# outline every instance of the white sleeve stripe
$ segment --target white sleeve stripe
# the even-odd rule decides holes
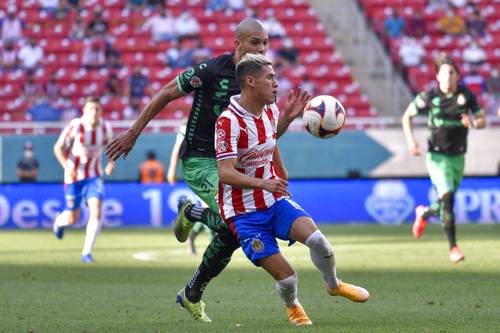
[[[217,156],[217,161],[233,158],[237,158],[237,154],[222,154]]]

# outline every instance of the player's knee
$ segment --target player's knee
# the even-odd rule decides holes
[[[70,224],[74,224],[79,220],[80,216],[80,211],[79,209],[75,209],[77,210],[69,211],[68,218],[68,223]]]
[[[452,192],[446,192],[441,199],[442,205],[442,214],[441,218],[443,223],[447,226],[453,223],[454,223],[454,198],[455,194]]]
[[[312,250],[316,252],[325,257],[333,255],[333,249],[330,243],[322,233],[320,230],[316,230],[308,237],[305,243],[305,245],[309,247]]]

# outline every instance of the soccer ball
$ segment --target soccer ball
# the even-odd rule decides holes
[[[340,132],[344,125],[346,117],[346,113],[342,104],[335,97],[327,95],[321,95],[313,98],[308,102],[304,109],[303,118],[304,124],[307,131],[314,136],[322,139],[334,137]]]

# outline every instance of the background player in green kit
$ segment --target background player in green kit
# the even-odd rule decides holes
[[[203,291],[211,279],[219,274],[229,262],[234,251],[240,246],[237,239],[220,217],[215,196],[218,191],[218,177],[214,146],[215,122],[228,105],[230,96],[240,94],[240,89],[235,77],[235,65],[247,53],[265,54],[270,39],[259,20],[247,18],[238,24],[236,31],[235,49],[234,53],[222,55],[189,68],[163,87],[146,106],[130,129],[116,137],[106,148],[106,155],[113,161],[129,153],[143,129],[169,102],[194,91],[194,99],[187,125],[185,138],[180,153],[182,161],[184,179],[193,191],[207,204],[210,209],[196,207],[188,202],[182,203],[176,223],[175,232],[177,239],[182,242],[186,240],[193,225],[196,220],[206,224],[218,234],[205,250],[202,262],[192,278],[177,296],[177,300],[191,315],[194,319],[207,322],[211,321],[204,311],[205,304],[201,299]],[[289,124],[303,112],[300,101],[310,98],[306,92],[298,89],[288,95],[283,114],[279,120],[277,132],[278,137],[285,132]]]
[[[454,197],[463,176],[464,168],[464,156],[467,146],[467,135],[470,128],[484,128],[486,124],[484,113],[473,93],[465,87],[458,84],[460,74],[458,68],[452,59],[446,54],[441,53],[435,61],[435,67],[437,75],[438,87],[419,94],[409,105],[402,119],[403,127],[410,154],[415,155],[421,155],[420,147],[414,137],[412,123],[413,117],[420,115],[426,115],[428,119],[428,152],[426,158],[426,165],[432,182],[438,193],[439,201],[432,203],[429,207],[417,206],[415,212],[416,218],[412,230],[415,238],[421,237],[424,233],[428,218],[432,216],[438,216],[443,224],[450,248],[449,256],[451,261],[456,263],[464,259],[464,254],[457,245],[456,236],[454,210]]]

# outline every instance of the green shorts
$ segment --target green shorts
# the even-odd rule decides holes
[[[444,154],[432,152],[428,152],[426,158],[426,164],[431,180],[437,191],[440,197],[448,192],[456,192],[463,177],[464,169],[464,154],[449,156]]]
[[[195,194],[207,204],[210,209],[219,215],[219,209],[216,197],[218,193],[218,186],[219,178],[218,180],[217,160],[214,158],[194,157],[182,160],[183,174],[184,180]]]

